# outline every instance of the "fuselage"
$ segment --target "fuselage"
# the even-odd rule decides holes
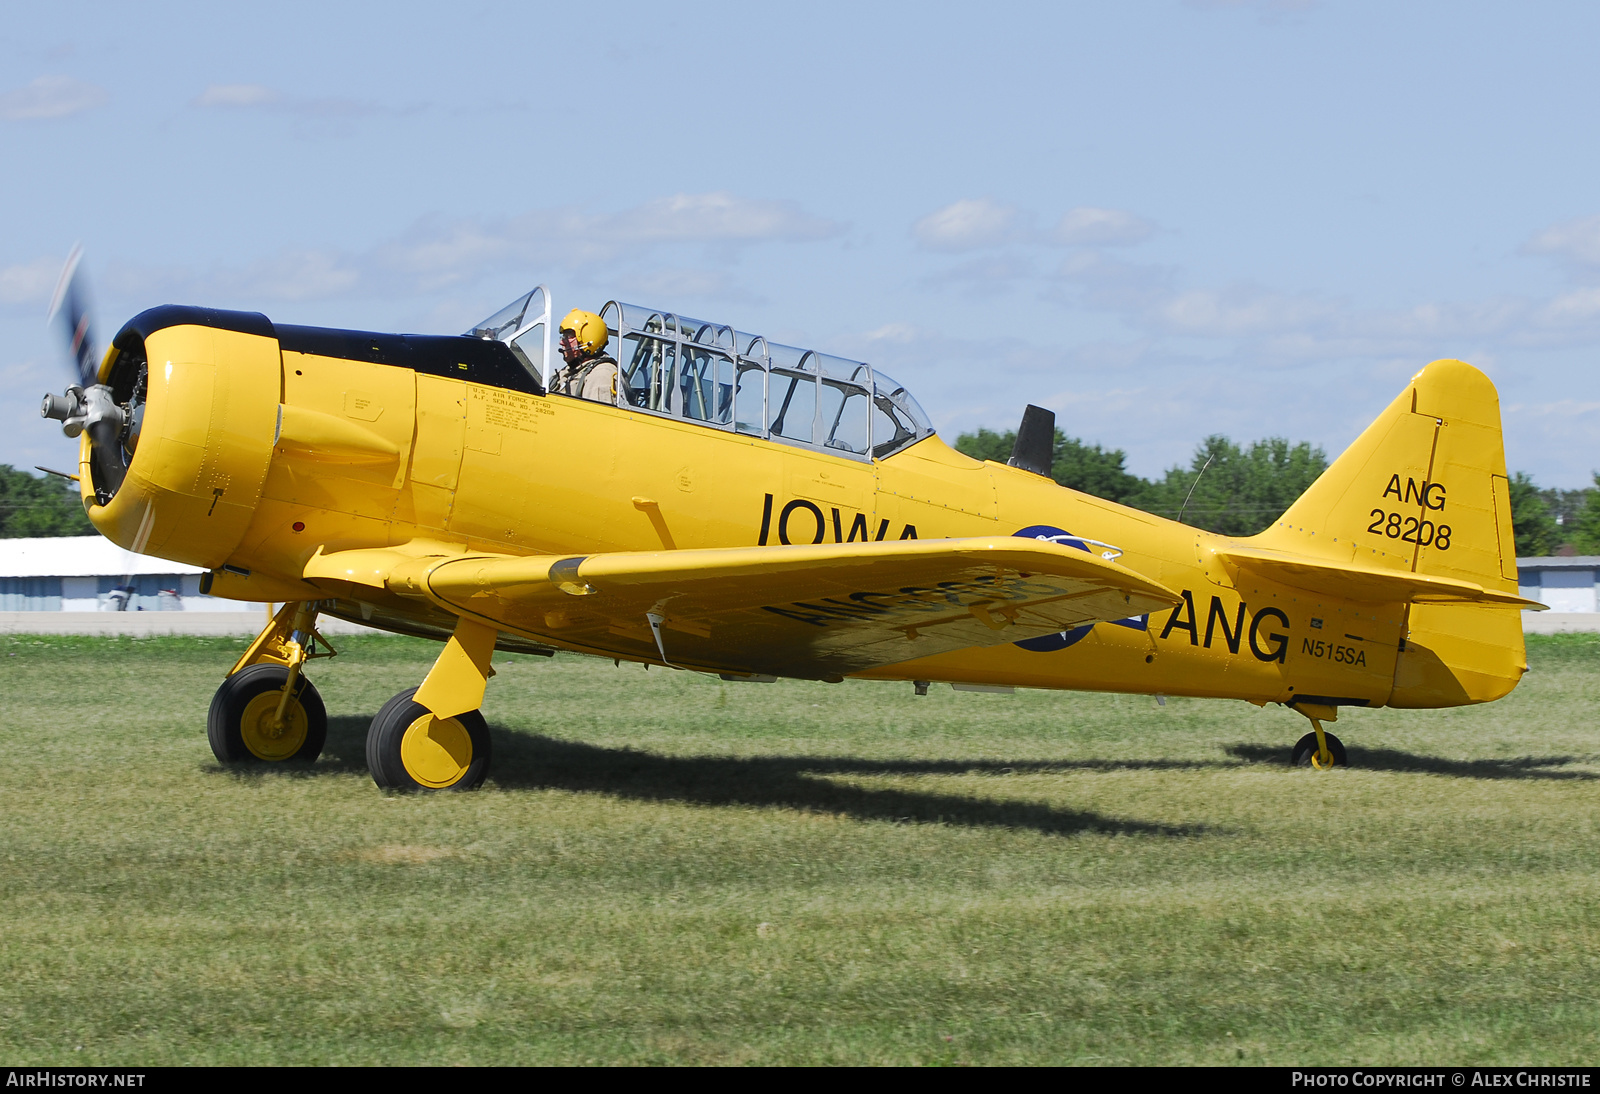
[[[1119,562],[1183,595],[1175,610],[1033,639],[897,663],[861,674],[876,678],[1235,698],[1256,702],[1437,705],[1422,691],[1396,696],[1396,664],[1406,626],[1406,605],[1345,602],[1272,583],[1220,564],[1213,551],[1233,541],[1069,489],[1028,471],[967,458],[931,435],[881,460],[841,455],[681,419],[487,382],[491,361],[422,369],[280,345],[269,325],[250,330],[216,329],[196,321],[163,326],[142,337],[149,377],[142,433],[120,490],[90,511],[98,528],[124,547],[211,568],[217,595],[263,600],[333,599],[328,611],[373,624],[436,633],[449,624],[407,599],[368,592],[357,598],[300,579],[317,552],[431,543],[501,555],[564,554],[1025,534],[1086,536],[1122,550]],[[633,651],[574,645],[553,628],[521,635],[528,641],[635,660]],[[81,461],[86,503],[94,498],[87,440]]]

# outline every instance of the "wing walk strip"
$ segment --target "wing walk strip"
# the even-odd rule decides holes
[[[426,599],[440,608],[563,647],[638,659],[720,671],[828,678],[947,651],[1027,639],[1094,622],[1164,610],[1181,600],[1172,590],[1114,562],[1053,542],[1007,537],[525,557],[466,553],[451,545],[414,543],[403,547],[316,554],[305,566],[304,578],[331,591],[365,586],[412,599]],[[657,644],[658,627],[672,633],[670,644]]]

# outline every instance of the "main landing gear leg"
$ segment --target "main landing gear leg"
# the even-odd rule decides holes
[[[214,695],[207,721],[208,740],[218,761],[225,763],[312,761],[320,754],[326,739],[327,723],[325,708],[315,687],[301,674],[304,663],[309,659],[334,655],[332,647],[315,631],[318,601],[287,603],[240,658]],[[328,652],[317,652],[319,644]]]
[[[498,632],[493,626],[463,617],[421,686],[403,691],[386,703],[372,721],[367,738],[367,760],[373,779],[380,788],[400,790],[476,789],[486,777],[492,755],[488,728],[479,710],[488,679],[493,673],[491,661]]]
[[[1318,704],[1294,704],[1294,708],[1311,722],[1314,732],[1306,734],[1296,743],[1291,760],[1292,766],[1300,767],[1309,766],[1321,770],[1327,770],[1337,766],[1348,766],[1346,751],[1341,741],[1333,734],[1324,730],[1322,721],[1337,721],[1337,707]]]

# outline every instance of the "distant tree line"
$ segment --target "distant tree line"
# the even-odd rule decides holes
[[[1523,557],[1553,555],[1565,550],[1575,554],[1600,554],[1600,473],[1595,473],[1593,486],[1577,490],[1539,489],[1529,475],[1519,472],[1509,481],[1518,555]]]
[[[1188,467],[1171,467],[1158,479],[1148,480],[1127,472],[1125,451],[1087,444],[1056,430],[1051,477],[1064,486],[1165,517],[1215,532],[1231,536],[1251,536],[1270,526],[1329,465],[1321,447],[1274,437],[1241,445],[1222,435],[1211,435],[1198,445]],[[1554,555],[1564,549],[1581,554],[1600,554],[1600,473],[1595,476],[1595,486],[1578,490],[1540,489],[1528,474],[1518,472],[1509,482],[1518,556]],[[983,429],[959,435],[954,447],[974,458],[1004,462],[1012,455],[1016,433]]]
[[[85,514],[76,483],[58,476],[39,476],[0,463],[0,538],[44,537],[90,535],[95,531]]]
[[[1172,467],[1160,479],[1148,480],[1127,472],[1125,451],[1087,444],[1056,430],[1051,477],[1064,486],[1175,520],[1181,515],[1184,523],[1231,536],[1249,536],[1264,529],[1280,516],[1328,465],[1324,450],[1305,442],[1293,444],[1282,438],[1269,438],[1242,446],[1221,435],[1208,436],[1197,448],[1189,468]],[[999,433],[982,428],[959,436],[954,447],[975,458],[1005,462],[1013,452],[1015,432]]]

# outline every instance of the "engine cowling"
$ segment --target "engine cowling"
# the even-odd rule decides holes
[[[282,381],[280,347],[271,322],[262,314],[165,305],[142,313],[121,328],[101,365],[99,379],[130,412],[120,452],[125,465],[120,483],[96,466],[88,434],[80,440],[80,484],[89,518],[101,533],[124,548],[208,568],[220,567],[242,540],[261,495],[273,449]]]

